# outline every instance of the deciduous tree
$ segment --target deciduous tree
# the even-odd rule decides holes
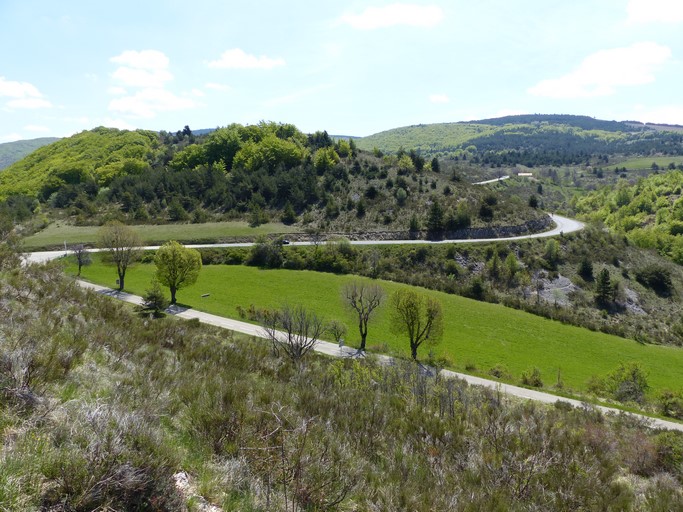
[[[322,319],[313,312],[309,311],[302,306],[291,306],[285,305],[279,310],[267,316],[264,323],[266,337],[271,340],[276,352],[282,351],[294,362],[299,362],[308,352],[314,348],[321,336],[325,331],[325,325]]]
[[[119,291],[123,290],[126,271],[130,264],[138,259],[140,252],[141,242],[140,238],[135,231],[119,222],[115,221],[104,226],[100,229],[98,238],[100,247],[108,250],[109,257],[116,266],[119,280]]]
[[[443,332],[443,316],[441,304],[435,299],[408,289],[401,289],[394,293],[392,300],[393,305],[392,316],[392,329],[395,333],[406,335],[409,340],[412,358],[417,361],[417,350],[424,342],[435,343],[441,339]]]
[[[176,294],[177,290],[195,283],[202,265],[199,251],[187,248],[175,241],[169,241],[162,246],[156,253],[154,260],[157,268],[156,273],[156,277],[161,284],[168,286],[171,294],[171,304],[176,304]]]
[[[358,316],[358,324],[361,341],[359,350],[364,351],[366,347],[366,342],[368,330],[368,322],[373,313],[382,303],[384,296],[384,291],[379,285],[366,283],[359,281],[354,281],[349,283],[343,288],[342,297],[348,307],[352,309]]]

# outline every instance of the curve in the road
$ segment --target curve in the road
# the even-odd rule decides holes
[[[554,228],[543,232],[532,234],[498,238],[472,239],[450,239],[434,241],[418,239],[414,240],[409,239],[401,240],[375,240],[349,241],[353,245],[411,245],[415,244],[482,243],[487,243],[505,241],[512,241],[537,238],[560,236],[584,229],[585,223],[555,214],[549,214],[555,224]],[[67,252],[61,251],[45,251],[24,253],[26,261],[32,263],[43,263],[64,256]],[[250,247],[255,244],[251,242],[239,243],[199,244],[190,244],[185,247],[191,248],[203,248]],[[317,242],[291,242],[291,246],[314,246]],[[160,246],[146,246],[141,249],[150,250],[156,250]],[[102,249],[92,249],[94,253]]]

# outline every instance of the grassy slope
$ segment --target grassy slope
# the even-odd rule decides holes
[[[683,157],[679,156],[649,156],[645,157],[640,157],[630,158],[608,166],[605,168],[610,170],[624,167],[628,170],[644,170],[651,169],[653,163],[656,163],[660,169],[667,169],[670,163],[673,163],[677,166],[683,163]]]
[[[679,386],[683,380],[683,350],[667,347],[640,345],[633,341],[566,325],[498,305],[479,302],[438,292],[423,291],[440,299],[443,305],[446,319],[444,340],[435,350],[435,354],[447,356],[453,363],[453,368],[463,372],[466,365],[474,365],[483,373],[496,364],[503,363],[517,380],[522,371],[536,366],[541,370],[546,386],[554,384],[559,368],[565,386],[584,391],[587,380],[593,375],[605,375],[623,361],[639,360],[649,372],[652,391]],[[178,293],[179,302],[219,315],[237,318],[237,306],[277,307],[285,302],[303,304],[329,319],[342,319],[349,328],[349,345],[356,345],[358,337],[353,317],[343,307],[340,297],[340,288],[354,277],[302,271],[264,270],[243,266],[208,266],[202,269],[198,283]],[[389,308],[385,305],[371,322],[368,340],[369,347],[385,343],[390,349],[408,357],[407,342],[394,336],[390,331]],[[141,295],[147,289],[154,271],[154,265],[138,265],[130,269],[126,279],[127,290]],[[84,269],[83,277],[98,283],[113,286],[116,277],[114,269],[97,264]],[[383,281],[382,285],[389,294],[403,285]],[[425,358],[428,350],[423,347],[420,354]],[[211,293],[208,298],[200,298],[204,293]]]
[[[371,150],[376,147],[386,152],[396,152],[402,147],[407,151],[411,149],[420,149],[425,150],[433,148],[437,150],[449,148],[453,149],[458,146],[474,138],[498,131],[498,127],[493,126],[459,123],[437,123],[435,124],[408,126],[385,131],[355,140],[358,147],[365,150]]]
[[[214,222],[198,224],[137,225],[130,227],[140,235],[144,243],[150,244],[170,240],[177,240],[187,243],[191,241],[210,240],[216,241],[232,237],[250,237],[278,233],[291,233],[299,231],[297,227],[289,226],[279,223],[267,223],[254,228],[249,226],[248,222],[236,221],[228,222]],[[31,250],[38,248],[57,246],[79,244],[95,244],[97,240],[97,234],[100,226],[74,226],[66,224],[53,223],[43,230],[23,240],[24,249]]]

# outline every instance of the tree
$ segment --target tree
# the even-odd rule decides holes
[[[143,302],[140,308],[141,312],[150,312],[154,317],[158,318],[164,315],[163,311],[168,307],[168,301],[162,291],[158,281],[155,277],[150,284],[150,288],[147,289],[143,298]]]
[[[109,256],[117,268],[119,291],[123,291],[126,271],[129,266],[138,259],[140,252],[141,242],[140,238],[135,231],[119,222],[115,221],[102,226],[98,234],[99,246],[108,250]]]
[[[586,281],[592,281],[594,277],[593,274],[593,267],[592,262],[587,258],[589,257],[585,257],[580,261],[579,266],[577,271],[580,277],[581,277]]]
[[[431,168],[434,173],[440,173],[440,165],[439,161],[435,156],[431,161]]]
[[[384,295],[384,291],[378,284],[370,284],[357,281],[350,282],[343,288],[342,295],[344,301],[358,316],[358,324],[361,341],[359,351],[365,351],[369,320],[375,309],[381,305]]]
[[[293,307],[285,305],[281,309],[266,316],[264,326],[266,336],[272,343],[277,354],[281,349],[295,363],[299,362],[308,352],[314,348],[321,336],[325,331],[324,321],[314,313],[307,310],[301,305]]]
[[[332,320],[327,324],[325,329],[334,339],[337,344],[341,344],[342,341],[347,332],[347,328],[344,324],[337,320]]]
[[[598,275],[596,282],[596,288],[595,299],[598,306],[603,307],[609,306],[613,299],[613,288],[611,284],[611,280],[609,271],[607,268],[603,268]]]
[[[435,299],[408,289],[401,289],[394,293],[392,300],[393,305],[392,316],[392,329],[395,333],[407,335],[409,340],[412,358],[417,361],[417,350],[424,342],[435,343],[441,339],[443,332],[443,316],[441,304]]]
[[[176,304],[176,291],[184,287],[195,283],[202,265],[200,252],[196,250],[187,248],[175,241],[169,241],[159,248],[156,253],[154,260],[157,268],[156,272],[156,276],[159,282],[169,288],[171,295],[171,304]]]
[[[81,274],[82,267],[90,265],[92,261],[90,252],[85,248],[83,244],[80,244],[73,247],[72,250],[78,267],[77,276],[80,276]]]
[[[443,209],[438,201],[434,200],[430,208],[427,221],[427,226],[428,234],[433,237],[439,236],[443,232],[444,228],[444,213]]]

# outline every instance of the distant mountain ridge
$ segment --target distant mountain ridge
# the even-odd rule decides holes
[[[624,122],[599,120],[588,116],[535,114],[509,116],[465,122],[426,124],[396,128],[358,139],[356,143],[359,148],[369,150],[376,148],[386,153],[413,150],[424,157],[455,158],[475,158],[477,163],[509,165],[572,165],[581,163],[594,156],[619,154],[626,155],[641,155],[650,154],[683,155],[683,126],[651,125],[629,121]]]
[[[4,143],[0,143],[0,170],[7,168],[12,164],[20,160],[37,149],[61,139],[53,137],[44,137],[27,140],[21,140]]]

